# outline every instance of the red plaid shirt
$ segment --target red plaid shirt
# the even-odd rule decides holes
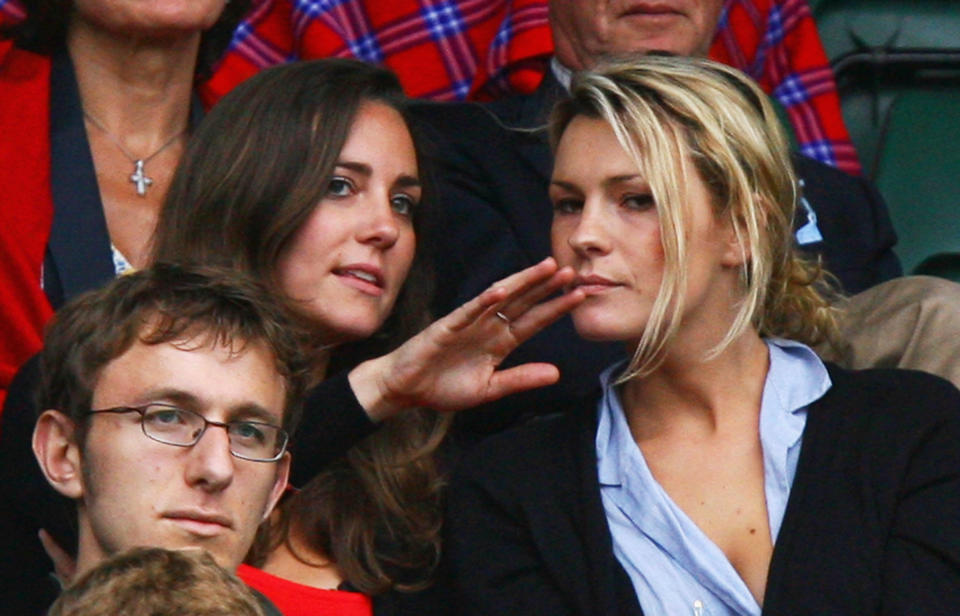
[[[509,92],[531,92],[540,82],[553,48],[547,17],[547,0],[254,0],[254,9],[237,30],[232,43],[214,76],[201,87],[204,100],[211,105],[239,82],[265,67],[291,60],[335,56],[355,57],[393,68],[410,95],[438,100],[491,99]],[[718,31],[709,55],[751,75],[786,108],[802,153],[854,174],[861,169],[843,121],[833,76],[806,0],[726,0]],[[0,19],[23,17],[16,0],[0,0]]]

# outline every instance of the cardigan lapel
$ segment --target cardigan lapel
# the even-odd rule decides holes
[[[51,77],[50,113],[51,131],[51,172],[54,209],[45,275],[45,288],[55,308],[77,293],[100,286],[115,276],[108,233],[92,158],[83,121],[83,111],[71,62],[67,53],[63,51],[54,56]]]
[[[859,478],[849,476],[848,462],[844,462],[849,451],[849,444],[842,442],[839,436],[857,430],[845,424],[851,407],[865,403],[863,393],[852,386],[849,372],[827,363],[832,385],[827,393],[809,406],[797,469],[769,569],[762,613],[766,616],[822,612],[828,604],[838,613],[872,614],[871,608],[864,604],[851,605],[849,601],[858,602],[857,594],[824,596],[820,593],[810,592],[810,588],[823,588],[825,579],[835,583],[835,576],[843,574],[845,586],[861,590],[874,587],[876,571],[871,568],[871,560],[862,558],[863,551],[869,553],[875,546],[856,544],[857,532],[868,522],[859,506],[858,490]],[[843,540],[851,540],[855,542],[840,551]]]
[[[584,406],[575,419],[576,433],[571,435],[571,442],[576,443],[573,457],[578,474],[579,492],[576,507],[578,528],[583,529],[587,572],[590,593],[589,602],[581,606],[584,614],[597,614],[631,616],[643,616],[632,582],[614,554],[612,538],[601,499],[597,473],[596,447],[595,442],[597,423],[596,401],[599,397],[595,395],[590,397],[591,403]]]

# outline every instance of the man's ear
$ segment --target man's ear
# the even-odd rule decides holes
[[[47,410],[38,419],[33,433],[32,446],[36,458],[47,480],[58,492],[72,499],[81,499],[84,493],[81,466],[80,446],[76,441],[76,425],[68,416],[56,410]]]
[[[287,486],[289,478],[291,462],[291,455],[288,450],[279,461],[276,462],[277,466],[277,472],[275,482],[271,490],[271,495],[263,515],[261,522],[265,521],[269,516],[283,494]]]

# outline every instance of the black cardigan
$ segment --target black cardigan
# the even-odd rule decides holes
[[[828,365],[833,385],[826,395],[810,407],[797,471],[770,567],[763,613],[789,615],[960,614],[960,392],[946,381],[920,372],[882,370],[851,372]],[[596,398],[589,399],[581,412],[543,419],[485,442],[463,463],[449,493],[447,557],[458,607],[463,614],[637,615],[642,613],[630,579],[615,557],[598,487],[595,454]]]

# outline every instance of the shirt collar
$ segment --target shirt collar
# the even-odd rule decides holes
[[[596,440],[598,478],[601,485],[613,486],[622,485],[622,474],[623,470],[622,457],[627,455],[631,448],[636,446],[629,429],[615,383],[627,361],[623,360],[614,364],[600,374],[602,393],[598,406],[599,419]]]
[[[570,69],[562,65],[555,56],[551,60],[550,65],[550,69],[557,80],[562,86],[565,91],[569,92],[573,73]]]
[[[832,383],[822,361],[811,349],[802,343],[781,339],[765,339],[770,353],[769,367],[763,391],[760,424],[761,438],[765,441],[769,439],[785,450],[801,439],[805,424],[807,407],[824,395]],[[602,395],[598,405],[599,418],[596,439],[598,477],[601,485],[613,486],[622,484],[623,460],[636,445],[628,426],[615,382],[627,361],[623,361],[610,366],[600,375]]]
[[[807,407],[825,394],[832,385],[827,370],[820,358],[808,346],[795,341],[771,338],[766,340],[770,355],[769,368],[763,392],[761,407],[760,429],[762,439],[782,448],[790,447],[800,441],[805,424]]]

